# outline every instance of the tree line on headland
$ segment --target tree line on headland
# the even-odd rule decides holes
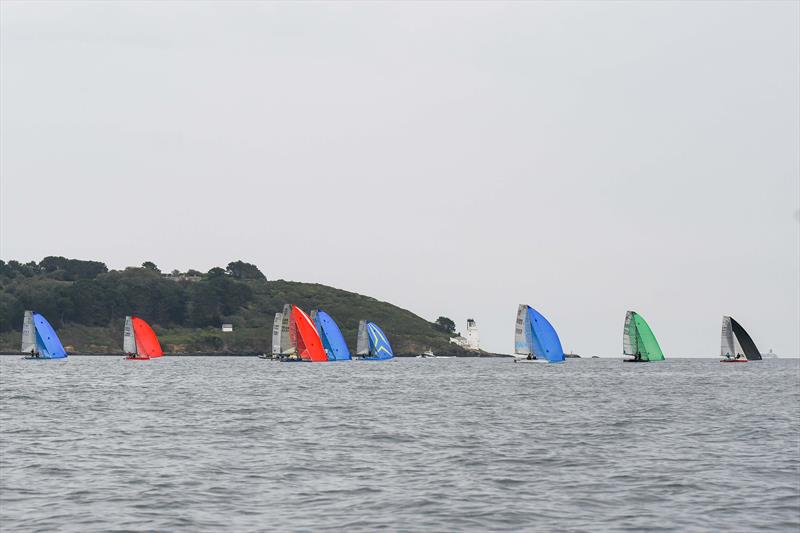
[[[266,351],[270,348],[272,317],[286,303],[294,303],[308,310],[317,307],[324,308],[335,317],[345,335],[354,337],[359,319],[366,318],[380,322],[391,338],[397,353],[411,353],[430,348],[448,352],[461,352],[448,341],[454,328],[451,320],[442,317],[435,323],[428,322],[410,312],[368,297],[317,284],[269,280],[255,265],[239,260],[228,263],[225,268],[215,267],[204,273],[194,270],[162,273],[152,261],[144,262],[141,267],[129,267],[122,270],[109,270],[103,262],[49,256],[38,262],[0,261],[0,351],[17,351],[23,314],[27,308],[44,314],[58,331],[64,342],[77,352],[115,352],[120,350],[122,325],[125,315],[138,315],[153,324],[167,351],[188,352],[253,353]],[[222,323],[234,324],[234,334],[223,333],[220,329]]]

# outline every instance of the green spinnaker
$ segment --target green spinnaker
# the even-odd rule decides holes
[[[638,313],[634,313],[633,318],[630,325],[631,331],[630,330],[631,337],[636,339],[637,344],[642,360],[651,361],[660,361],[665,359],[662,351],[652,331],[647,323]]]

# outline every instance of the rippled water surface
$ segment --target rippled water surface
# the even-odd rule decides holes
[[[792,531],[800,525],[800,367],[796,359],[725,365],[712,360],[677,360],[639,365],[623,364],[618,360],[580,360],[558,365],[519,365],[506,360],[398,360],[385,363],[281,364],[250,358],[168,358],[146,362],[127,362],[118,357],[71,357],[65,362],[0,357],[0,527],[3,531],[224,530],[537,530]]]

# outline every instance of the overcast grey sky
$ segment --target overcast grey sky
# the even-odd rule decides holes
[[[449,315],[462,330],[467,316],[477,319],[485,349],[510,353],[517,303],[528,303],[543,312],[558,330],[565,348],[586,355],[619,355],[625,310],[635,309],[649,321],[667,356],[718,354],[721,315],[731,314],[747,328],[760,348],[787,355],[800,353],[800,6],[799,2],[521,3],[99,3],[2,2],[1,68],[0,256],[25,261],[51,255],[104,260],[112,269],[154,260],[163,270],[213,267],[240,258],[257,264],[269,278],[319,282],[387,300],[429,319]]]

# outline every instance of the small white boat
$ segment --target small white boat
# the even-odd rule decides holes
[[[429,349],[419,354],[421,355],[416,356],[416,358],[439,358],[431,351],[433,350]]]

